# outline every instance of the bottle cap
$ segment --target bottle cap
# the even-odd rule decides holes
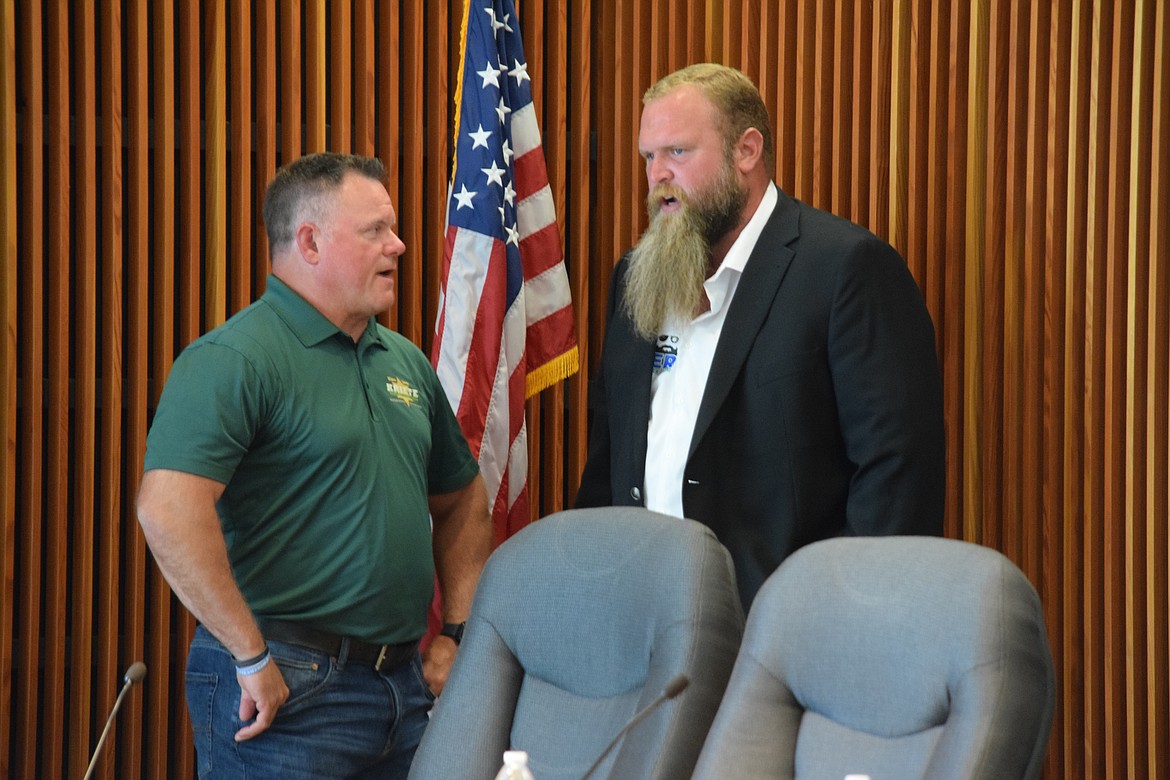
[[[503,759],[505,766],[527,766],[528,752],[521,750],[509,750],[504,752]]]

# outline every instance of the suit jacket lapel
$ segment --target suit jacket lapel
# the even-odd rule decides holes
[[[644,463],[647,449],[647,435],[650,407],[650,394],[655,344],[636,335],[627,316],[617,312],[611,319],[612,326],[622,329],[606,348],[614,350],[611,361],[606,367],[606,371],[611,373],[608,382],[623,381],[627,384],[623,387],[624,399],[620,405],[610,404],[608,411],[612,423],[611,431],[621,431],[625,439],[624,444],[616,444],[612,451],[628,453],[633,463]],[[623,265],[622,274],[629,269]]]
[[[753,345],[757,333],[768,314],[780,284],[794,254],[792,246],[799,237],[799,213],[797,203],[782,191],[778,190],[778,201],[755,246],[745,267],[729,309],[712,362],[688,455],[692,454],[721,406]]]
[[[624,402],[616,415],[625,422],[623,427],[628,439],[626,443],[636,462],[645,462],[650,405],[651,376],[654,356],[654,346],[650,341],[636,337],[631,332],[621,358],[620,376],[627,378],[626,394]],[[610,414],[614,415],[615,411],[611,407]]]

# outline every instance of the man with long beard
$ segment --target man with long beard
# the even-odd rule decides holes
[[[701,63],[668,75],[645,93],[638,147],[646,165],[650,227],[614,271],[600,371],[592,386],[590,443],[576,506],[637,505],[706,523],[732,553],[745,610],[764,580],[792,551],[810,542],[839,535],[942,534],[945,492],[945,445],[941,385],[931,318],[907,265],[891,246],[857,225],[794,200],[770,181],[775,165],[770,119],[756,88],[739,70]]]

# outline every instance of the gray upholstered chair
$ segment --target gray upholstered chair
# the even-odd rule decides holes
[[[409,775],[414,780],[492,779],[506,749],[526,749],[533,774],[540,780],[580,779],[631,716],[660,695],[670,680],[685,673],[691,684],[634,726],[599,767],[594,777],[676,780],[690,775],[734,664],[744,623],[729,555],[706,526],[634,508],[574,509],[546,517],[518,532],[495,551],[482,574],[462,643]]]
[[[848,773],[867,774],[874,780],[986,778],[997,780],[1038,777],[1043,762],[1055,704],[1055,678],[1038,595],[1023,573],[998,551],[965,542],[925,537],[835,538],[807,546],[790,556],[766,582],[753,603],[736,667],[696,768],[695,778],[786,778],[842,780]]]

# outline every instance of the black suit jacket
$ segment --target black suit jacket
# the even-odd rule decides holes
[[[686,464],[683,489],[684,515],[709,525],[732,554],[745,610],[767,576],[794,550],[813,541],[839,535],[942,534],[945,495],[945,442],[940,374],[935,351],[933,326],[918,286],[897,251],[862,227],[806,205],[780,192],[778,202],[744,269],[722,330],[704,392]],[[654,344],[636,336],[621,304],[628,258],[618,263],[611,286],[601,368],[591,387],[591,426],[587,457],[576,506],[642,505]]]

